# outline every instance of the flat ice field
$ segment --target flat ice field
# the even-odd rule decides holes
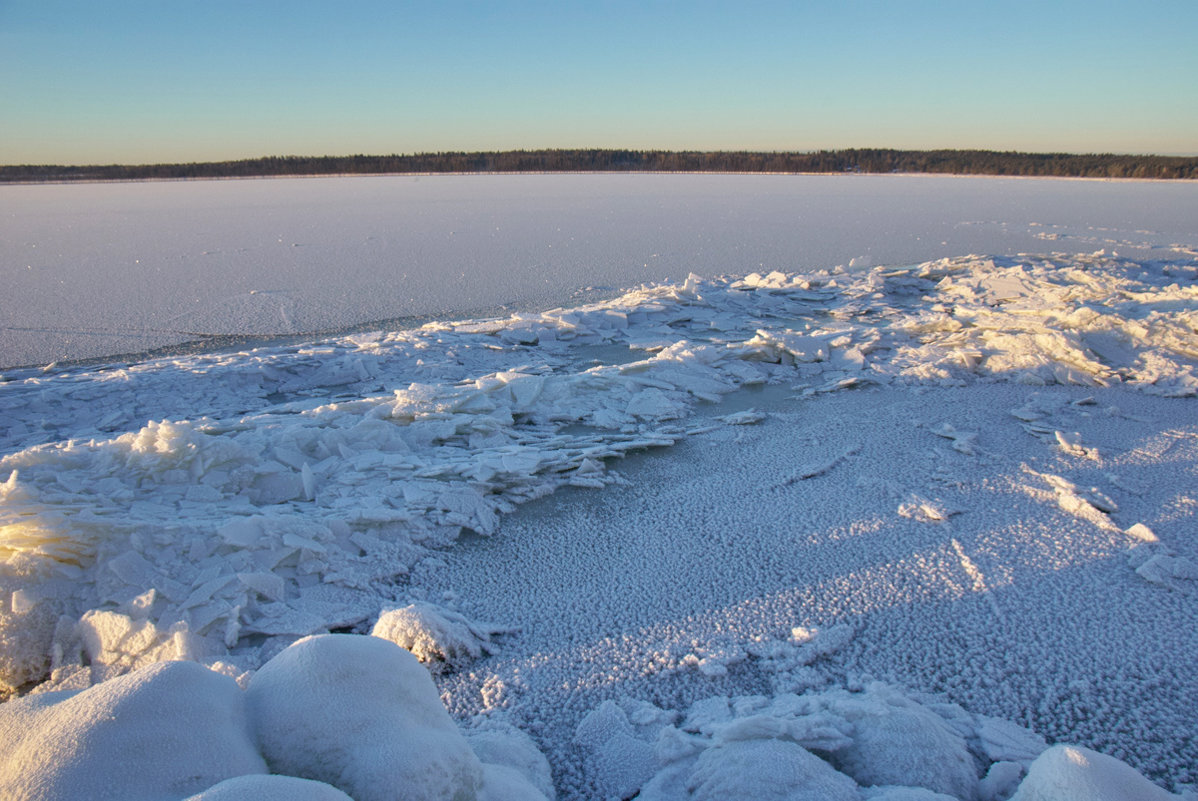
[[[0,797],[18,799],[834,799],[849,801],[1194,799],[1198,755],[1198,184],[849,176],[447,176],[0,188],[0,253],[13,290],[0,300],[0,695]]]

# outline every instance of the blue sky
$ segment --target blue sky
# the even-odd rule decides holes
[[[786,2],[428,2],[221,0],[0,0],[0,163],[137,163],[305,155],[567,147],[790,150],[857,147],[974,148],[1081,152],[1198,153],[1198,0],[984,2],[925,0]]]

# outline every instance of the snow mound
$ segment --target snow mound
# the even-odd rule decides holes
[[[552,801],[555,795],[549,763],[530,736],[515,727],[498,721],[484,720],[475,728],[464,732],[470,746],[476,755],[484,764],[484,789],[492,784],[492,778],[506,786],[512,786],[511,772],[515,772],[529,789]],[[523,797],[531,799],[535,797],[531,793]]]
[[[223,781],[194,796],[189,797],[185,801],[275,801],[354,801],[341,791],[325,783],[293,777],[276,775],[247,775]]]
[[[82,798],[119,801],[230,801],[246,799],[301,801],[376,800],[529,801],[555,798],[548,762],[528,735],[500,721],[482,720],[469,731],[469,741],[449,717],[426,669],[411,654],[378,638],[355,635],[327,635],[302,639],[267,663],[243,691],[233,679],[189,661],[160,662],[108,680],[84,690],[37,693],[0,705],[0,799],[58,801]]]
[[[862,798],[866,801],[958,801],[951,796],[916,787],[882,786],[863,789]]]
[[[190,662],[163,662],[75,693],[63,692],[29,696],[0,704],[0,797],[12,800],[119,799],[123,801],[155,801],[183,798],[234,776],[266,773],[267,767],[251,739],[244,695],[233,680]]]
[[[504,765],[484,764],[482,774],[482,786],[477,797],[479,801],[548,801],[554,797],[543,793],[526,778],[520,771]]]
[[[379,638],[350,635],[323,635],[303,638],[264,665],[251,679],[246,696],[257,741],[271,771],[328,783],[345,791],[357,801],[406,799],[467,801],[476,797],[483,782],[482,765],[445,710],[429,674],[413,655]]]
[[[1011,801],[1149,801],[1168,801],[1179,798],[1156,786],[1124,762],[1080,746],[1055,745],[1044,752],[1032,765],[1028,774]]]

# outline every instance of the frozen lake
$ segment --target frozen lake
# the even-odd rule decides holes
[[[369,177],[101,184],[0,186],[0,259],[6,289],[0,297],[0,368],[129,354],[206,339],[208,348],[227,344],[221,337],[258,338],[319,332],[337,332],[384,321],[471,317],[576,304],[646,282],[681,281],[691,272],[706,276],[819,269],[841,264],[907,264],[962,254],[1111,250],[1141,257],[1157,252],[1198,247],[1198,184],[912,176],[648,175],[478,175]]]
[[[122,797],[184,801],[276,797],[370,801],[399,786],[422,798],[684,801],[813,796],[847,801],[1089,799],[1193,801],[1197,778],[1198,542],[1193,535],[1198,499],[1198,184],[868,176],[560,175],[407,177],[0,187],[5,283],[0,314],[0,797],[64,800],[121,791]]]

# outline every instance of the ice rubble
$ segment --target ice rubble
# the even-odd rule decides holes
[[[439,801],[530,801],[553,798],[543,758],[525,734],[491,724],[475,732],[459,730],[449,717],[427,672],[411,654],[379,638],[354,635],[325,635],[299,640],[258,670],[245,692],[231,679],[191,662],[163,661],[79,692],[45,693],[0,704],[0,795],[7,799],[121,799],[125,801],[269,798]]]
[[[0,691],[79,689],[165,659],[192,659],[242,678],[300,636],[366,625],[384,608],[422,608],[403,578],[463,533],[493,534],[499,515],[565,485],[596,488],[623,480],[608,465],[613,458],[714,430],[685,426],[692,407],[748,385],[783,384],[806,396],[871,384],[944,386],[986,381],[1126,386],[1146,393],[1184,398],[1198,394],[1198,265],[1130,262],[1101,253],[1075,256],[947,259],[913,266],[761,275],[641,288],[613,301],[493,320],[430,324],[417,329],[233,354],[212,354],[109,367],[9,373],[0,394],[0,642]],[[478,628],[446,608],[391,627],[391,638],[457,666],[488,651],[498,627]],[[1136,551],[1132,564],[1145,579],[1185,592],[1194,584],[1193,564],[1158,545]],[[1057,476],[1043,476],[1065,510],[1110,526],[1103,499]],[[1064,453],[1101,461],[1099,451],[1047,424],[1044,409],[1013,410],[1031,435],[1052,439]],[[933,499],[911,496],[899,512],[938,523],[956,512]],[[976,433],[944,424],[930,430],[962,455],[977,455]],[[785,482],[817,478],[857,452],[857,445],[800,467]],[[708,654],[693,659],[698,670],[717,675],[736,659]],[[716,418],[715,427],[761,422],[766,415],[752,410]]]
[[[0,633],[10,643],[3,680],[9,691],[71,663],[57,618],[105,612],[104,630],[124,629],[120,638],[81,633],[95,680],[142,663],[138,649],[202,658],[238,651],[246,668],[256,662],[245,646],[262,638],[298,636],[362,622],[394,598],[396,582],[433,546],[448,545],[464,530],[489,535],[498,515],[564,484],[596,488],[617,479],[604,463],[629,451],[669,444],[686,435],[679,423],[696,401],[714,401],[738,386],[795,380],[805,392],[830,391],[863,383],[996,380],[1128,385],[1151,393],[1192,396],[1197,392],[1198,285],[1178,283],[1178,265],[1132,264],[1101,253],[1073,257],[941,260],[911,267],[761,276],[643,288],[610,302],[481,322],[437,323],[388,335],[359,335],[312,345],[9,378],[0,400],[7,453],[0,460],[0,542],[8,606]],[[191,411],[190,419],[164,419],[114,437],[103,436],[130,394],[141,399],[140,413]],[[46,435],[42,420],[64,421],[66,439],[21,448],[20,444]],[[611,345],[627,345],[627,358],[612,363],[587,361]],[[945,431],[957,450],[971,448],[968,432]],[[829,468],[821,463],[796,475],[798,481]]]

